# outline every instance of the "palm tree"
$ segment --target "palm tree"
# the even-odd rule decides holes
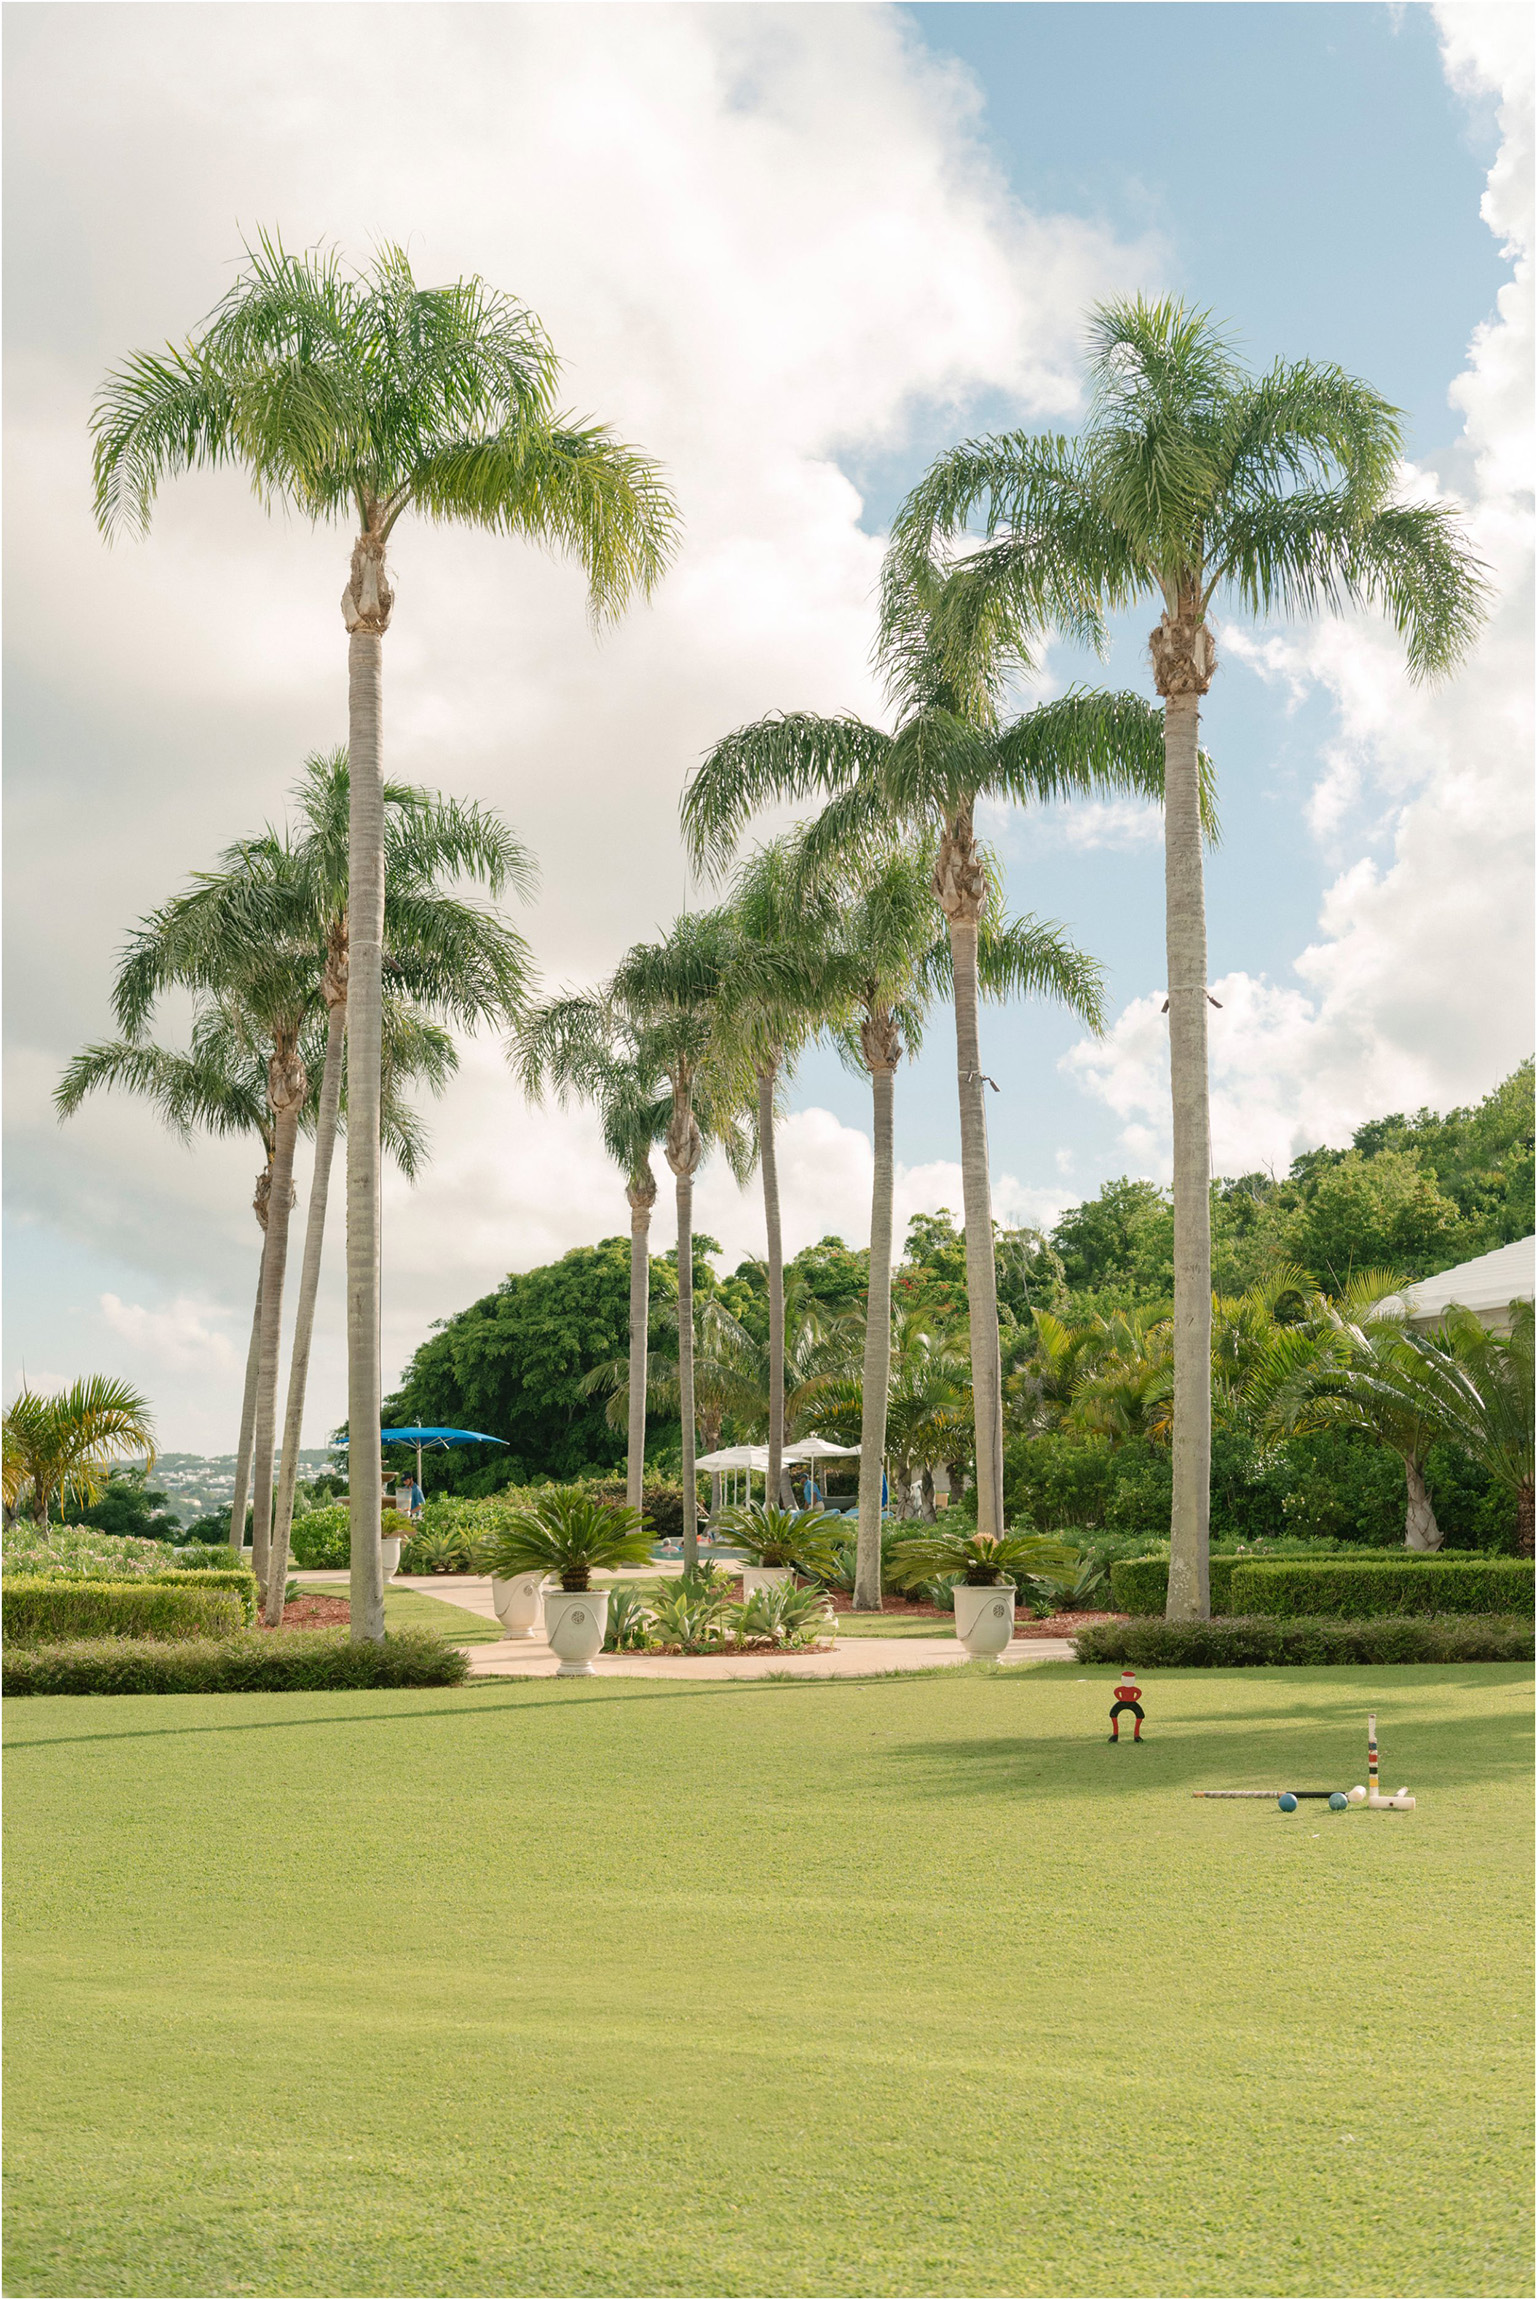
[[[1401,1309],[1387,1309],[1403,1282],[1393,1271],[1356,1272],[1338,1301],[1316,1290],[1308,1296],[1302,1317],[1293,1325],[1278,1327],[1266,1347],[1256,1352],[1243,1381],[1242,1402],[1259,1429],[1273,1437],[1335,1429],[1361,1432],[1392,1448],[1403,1462],[1406,1487],[1405,1545],[1415,1551],[1434,1551],[1443,1541],[1423,1475],[1431,1446],[1448,1434],[1448,1402],[1439,1372],[1406,1330]]]
[[[846,1063],[867,1072],[871,1082],[874,1150],[869,1280],[862,1398],[858,1554],[854,1609],[880,1610],[880,1524],[890,1376],[894,1174],[894,1078],[903,1051],[917,1049],[928,1004],[935,993],[954,992],[955,922],[936,916],[937,844],[852,854],[834,907],[840,923],[839,941],[822,953],[819,993],[827,1010],[848,1016],[834,1036]],[[1028,919],[998,924],[982,916],[987,888],[984,882],[977,934],[962,938],[973,986],[989,997],[1045,992],[1064,1001],[1097,1029],[1102,1013],[1099,969],[1052,926]],[[806,876],[826,874],[826,816],[804,831],[796,854]],[[978,1329],[973,1298],[971,1319],[973,1412],[975,1407]],[[997,1376],[996,1312],[993,1308],[993,1357],[982,1361]],[[978,1430],[977,1451],[979,1491],[983,1442]],[[1001,1511],[1001,1440],[997,1506]]]
[[[837,919],[826,889],[818,890],[797,867],[791,842],[782,838],[759,847],[739,868],[729,898],[738,938],[736,972],[725,1006],[755,1076],[758,1159],[765,1210],[769,1380],[766,1494],[779,1503],[791,1501],[783,1458],[786,1433],[786,1299],[776,1134],[780,1083],[809,1039],[837,1018],[824,978],[824,958]]]
[[[562,1105],[579,1098],[596,1106],[606,1150],[624,1174],[630,1215],[630,1280],[628,1358],[625,1378],[627,1441],[626,1503],[631,1510],[642,1508],[648,1379],[650,1226],[658,1188],[650,1153],[665,1137],[671,1112],[661,1045],[652,1043],[606,994],[565,994],[527,1012],[507,1049],[529,1099],[539,1101],[549,1092]]]
[[[391,987],[383,1041],[383,1068],[424,1078],[438,1092],[448,1073],[435,1067],[433,1040],[393,994],[404,991],[419,1007],[469,1029],[514,1018],[525,1001],[530,969],[526,944],[501,918],[442,892],[439,877],[480,880],[494,898],[510,885],[526,896],[536,876],[531,857],[493,812],[405,784],[382,784],[386,867],[383,966]],[[341,1093],[349,962],[348,897],[350,780],[346,751],[308,758],[294,794],[301,828],[292,848],[290,931],[317,949],[327,1026],[316,1122],[316,1142],[280,1456],[274,1544],[286,1569],[330,1180]]]
[[[251,1200],[263,1237],[244,1386],[229,1539],[237,1553],[243,1548],[247,1498],[255,1455],[269,1269],[267,1241],[278,1147],[275,1114],[269,1098],[270,1055],[264,1019],[247,1008],[237,990],[225,989],[199,997],[186,1053],[167,1050],[135,1037],[87,1047],[70,1062],[53,1098],[61,1120],[75,1113],[89,1092],[117,1088],[143,1095],[184,1142],[198,1126],[220,1136],[245,1130],[260,1135],[266,1156]],[[422,1130],[401,1089],[417,1080],[439,1094],[458,1063],[448,1035],[392,993],[385,1001],[384,1143],[408,1179],[415,1179],[425,1151]],[[297,1056],[307,1084],[297,1123],[302,1130],[320,1132],[326,1119],[319,1019],[312,1011],[300,1027]],[[264,1580],[269,1546],[253,1504],[253,1561]],[[291,1212],[296,1195],[289,1179],[286,1212]],[[287,1521],[282,1521],[285,1559]]]
[[[1411,678],[1443,677],[1467,654],[1486,612],[1487,588],[1447,505],[1395,496],[1403,444],[1401,416],[1367,385],[1320,362],[1279,363],[1259,379],[1245,372],[1209,315],[1176,302],[1136,299],[1097,306],[1089,329],[1095,404],[1080,440],[1012,433],[969,441],[941,456],[905,502],[894,524],[886,620],[903,630],[912,581],[930,567],[932,551],[982,514],[987,539],[956,570],[978,597],[975,613],[1006,611],[1019,634],[1053,628],[1104,648],[1106,615],[1150,594],[1163,608],[1150,642],[1155,687],[1163,702],[1167,958],[1174,1157],[1175,1297],[1174,1483],[1168,1615],[1196,1619],[1209,1614],[1210,1390],[1210,1160],[1199,709],[1217,665],[1208,612],[1221,595],[1251,615],[1303,615],[1360,604],[1385,610],[1405,642]]]
[[[1447,1312],[1436,1335],[1412,1338],[1429,1363],[1444,1360],[1436,1369],[1445,1406],[1446,1433],[1516,1502],[1518,1552],[1526,1557],[1534,1554],[1534,1311],[1531,1300],[1512,1303],[1510,1332],[1504,1336],[1485,1327],[1473,1313],[1458,1305]]]
[[[263,1240],[245,1373],[229,1537],[237,1552],[243,1547],[259,1367],[266,1232],[275,1146],[267,1098],[265,1063],[256,1052],[250,1031],[228,997],[204,1001],[195,1013],[187,1052],[175,1052],[135,1039],[87,1046],[70,1061],[53,1097],[61,1122],[75,1113],[89,1092],[117,1088],[143,1096],[184,1144],[198,1127],[219,1136],[252,1132],[262,1141],[264,1160],[251,1201]]]
[[[1071,694],[999,724],[1007,683],[1030,665],[1008,614],[976,586],[927,565],[888,585],[888,623],[880,658],[899,725],[893,735],[851,717],[773,716],[738,730],[710,752],[690,783],[683,802],[684,837],[696,862],[720,868],[750,815],[771,803],[820,797],[826,800],[806,860],[832,872],[841,856],[903,824],[931,855],[934,891],[946,917],[955,1018],[969,1311],[977,1435],[978,1524],[993,1533],[1002,1526],[1002,1406],[992,1209],[978,1016],[978,951],[990,879],[975,827],[978,802],[1040,803],[1098,791],[1161,798],[1163,765],[1157,716],[1134,695]]]
[[[12,1514],[26,1495],[37,1519],[46,1529],[52,1499],[71,1499],[83,1507],[93,1506],[106,1488],[109,1461],[144,1452],[148,1469],[154,1464],[153,1419],[146,1399],[126,1382],[100,1375],[79,1379],[69,1390],[53,1395],[38,1394],[25,1385],[3,1418],[3,1492],[6,1511]]]
[[[734,1121],[749,1098],[738,1049],[724,1025],[724,1002],[732,980],[736,940],[729,914],[718,911],[680,916],[661,942],[634,945],[623,957],[608,986],[608,999],[644,1043],[666,1084],[670,1110],[663,1139],[666,1158],[676,1180],[679,1342],[678,1372],[684,1506],[683,1555],[686,1570],[697,1566],[697,1510],[692,1221],[693,1181],[707,1145],[699,1109],[702,1101],[740,1179],[747,1157]]]
[[[315,521],[356,520],[356,538],[340,607],[349,637],[349,971],[347,1017],[353,1122],[348,1135],[348,1418],[354,1432],[379,1426],[379,1173],[385,840],[382,768],[382,645],[394,602],[385,559],[393,529],[407,511],[519,536],[580,559],[596,617],[609,617],[659,579],[675,541],[676,507],[656,467],[601,426],[572,422],[554,412],[559,362],[538,319],[476,278],[421,289],[401,248],[384,244],[365,273],[347,273],[333,251],[293,255],[264,235],[195,340],[135,356],[108,377],[93,415],[96,514],[103,533],[146,529],[161,482],[196,465],[241,465],[262,503],[283,502]],[[354,1638],[383,1638],[379,1462],[372,1446],[358,1449],[349,1474]]]

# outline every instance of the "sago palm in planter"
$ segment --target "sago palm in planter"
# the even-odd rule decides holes
[[[597,1501],[577,1489],[555,1488],[535,1507],[512,1513],[490,1542],[492,1577],[508,1582],[536,1574],[558,1576],[561,1590],[548,1592],[544,1599],[546,1635],[559,1660],[558,1675],[594,1675],[593,1658],[603,1647],[609,1594],[589,1587],[593,1570],[651,1562],[651,1536],[643,1531],[640,1513],[621,1504]]]
[[[963,1576],[954,1591],[956,1635],[971,1657],[991,1656],[1006,1650],[1013,1633],[1018,1576],[1071,1580],[1080,1562],[1078,1553],[1061,1543],[1037,1535],[966,1533],[935,1533],[900,1543],[897,1550],[897,1579],[904,1586],[946,1575]]]
[[[832,1569],[834,1545],[845,1530],[842,1518],[833,1513],[811,1510],[793,1510],[754,1501],[726,1514],[721,1522],[734,1547],[741,1549],[747,1558],[742,1571],[743,1597],[749,1600],[757,1590],[791,1584],[796,1571],[818,1580]]]

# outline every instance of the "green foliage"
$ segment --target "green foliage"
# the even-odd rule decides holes
[[[844,1520],[834,1513],[799,1509],[790,1510],[760,1502],[751,1502],[722,1516],[721,1527],[732,1547],[742,1550],[751,1564],[766,1568],[793,1567],[809,1577],[821,1578],[831,1564],[834,1546],[845,1530]]]
[[[148,1488],[143,1468],[113,1469],[98,1499],[89,1506],[67,1505],[60,1513],[62,1523],[89,1526],[111,1536],[177,1542],[182,1530],[165,1493]]]
[[[830,1633],[835,1626],[835,1614],[823,1590],[786,1584],[761,1588],[745,1600],[735,1614],[736,1637],[744,1644],[768,1643],[788,1650]]]
[[[1511,1558],[1479,1558],[1401,1555],[1369,1560],[1236,1560],[1230,1585],[1234,1611],[1283,1617],[1335,1615],[1352,1619],[1391,1614],[1500,1614],[1531,1619],[1534,1607],[1534,1571],[1531,1561]]]
[[[1507,1618],[1481,1616],[1439,1617],[1395,1614],[1375,1619],[1249,1617],[1191,1621],[1151,1619],[1089,1625],[1074,1636],[1074,1653],[1079,1662],[1174,1668],[1298,1667],[1524,1661],[1533,1657],[1532,1628]]]
[[[1369,1159],[1354,1148],[1315,1174],[1302,1205],[1285,1220],[1282,1229],[1285,1250],[1333,1292],[1343,1287],[1356,1270],[1392,1268],[1417,1278],[1462,1259],[1462,1226],[1457,1205],[1440,1191],[1435,1180],[1409,1151],[1385,1147]]]
[[[634,1583],[617,1583],[609,1590],[603,1649],[606,1653],[645,1650],[651,1638],[651,1614],[644,1592]]]
[[[1114,1561],[1109,1568],[1113,1610],[1134,1615],[1161,1615],[1167,1602],[1168,1556],[1144,1557]],[[1231,1574],[1237,1558],[1215,1555],[1210,1558],[1210,1587],[1211,1611],[1215,1615],[1227,1614]]]
[[[143,1638],[106,1637],[39,1647],[5,1648],[0,1688],[7,1695],[110,1695],[312,1691],[462,1684],[469,1670],[465,1654],[433,1633],[407,1631],[387,1634],[381,1645],[317,1631],[251,1631],[224,1638],[155,1642]]]
[[[350,1563],[350,1536],[349,1505],[344,1499],[294,1517],[290,1535],[290,1555],[295,1566],[307,1570],[334,1570],[347,1568]]]
[[[641,1514],[619,1503],[599,1501],[577,1488],[553,1488],[532,1505],[509,1512],[501,1527],[487,1537],[486,1556],[492,1574],[509,1579],[536,1569],[559,1576],[563,1590],[575,1592],[589,1588],[591,1571],[651,1562],[652,1536],[643,1530]]]
[[[831,1545],[825,1563],[812,1578],[839,1597],[852,1598],[857,1569],[857,1540],[847,1533],[848,1521],[843,1519],[844,1537]],[[883,1524],[880,1537],[880,1570],[883,1589],[893,1586],[897,1548],[905,1537],[888,1524]]]
[[[701,1572],[683,1575],[656,1586],[647,1602],[655,1645],[689,1654],[718,1651],[729,1639],[737,1610],[730,1598],[727,1577],[707,1567]]]
[[[957,1575],[969,1586],[995,1586],[1024,1577],[1055,1581],[1073,1578],[1079,1565],[1078,1554],[1060,1542],[1032,1534],[1007,1533],[997,1536],[937,1525],[922,1534],[903,1539],[895,1550],[893,1578],[899,1588],[947,1575]]]
[[[156,1639],[218,1638],[239,1632],[248,1617],[235,1590],[203,1586],[207,1576],[191,1587],[185,1578],[109,1582],[65,1577],[27,1578],[13,1574],[4,1581],[3,1634],[6,1643],[35,1645],[93,1638]]]
[[[166,1541],[104,1535],[93,1528],[42,1526],[23,1520],[5,1529],[0,1557],[5,1574],[74,1575],[84,1578],[118,1578],[146,1576],[165,1570],[176,1562],[176,1550]]]
[[[628,1350],[629,1243],[615,1236],[594,1247],[574,1249],[554,1264],[507,1276],[496,1290],[444,1322],[415,1352],[398,1391],[383,1403],[385,1426],[400,1426],[412,1420],[481,1429],[509,1441],[506,1454],[469,1446],[434,1461],[434,1482],[441,1489],[484,1494],[546,1474],[567,1481],[622,1465],[625,1438],[606,1424],[604,1398],[583,1393],[583,1377]],[[673,1288],[653,1263],[653,1285],[660,1300]]]
[[[170,1572],[153,1574],[149,1579],[152,1585],[187,1586],[185,1577],[190,1571],[197,1576],[192,1586],[198,1589],[210,1588],[232,1592],[239,1599],[244,1625],[251,1626],[256,1618],[258,1587],[254,1574],[247,1568],[230,1564],[231,1550],[226,1544],[220,1552],[214,1552],[208,1560],[190,1565],[179,1562]],[[296,1593],[295,1584],[289,1583],[287,1593],[290,1598]]]

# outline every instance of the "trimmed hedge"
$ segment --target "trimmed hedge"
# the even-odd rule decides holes
[[[1430,1617],[1409,1612],[1368,1619],[1245,1617],[1192,1622],[1148,1619],[1093,1625],[1079,1632],[1073,1643],[1077,1661],[1130,1665],[1136,1668],[1366,1665],[1521,1661],[1533,1658],[1532,1627],[1508,1618],[1469,1615]]]
[[[1112,1597],[1115,1610],[1136,1615],[1162,1615],[1167,1599],[1168,1559],[1164,1556],[1118,1560],[1109,1569]],[[1224,1613],[1228,1610],[1230,1577],[1235,1566],[1244,1561],[1231,1555],[1212,1555],[1210,1559],[1210,1594],[1212,1611]]]
[[[188,1586],[185,1577],[168,1575],[151,1580],[115,1581],[7,1576],[3,1584],[3,1637],[5,1645],[38,1645],[90,1638],[137,1640],[219,1639],[241,1632],[245,1618],[240,1597],[231,1589]]]
[[[1239,1560],[1230,1577],[1232,1611],[1246,1615],[1267,1615],[1287,1618],[1333,1616],[1352,1620],[1396,1614],[1429,1615],[1501,1615],[1532,1619],[1534,1610],[1534,1569],[1531,1560],[1490,1557],[1402,1556],[1365,1561]]]
[[[295,1516],[290,1529],[290,1558],[293,1566],[308,1570],[346,1569],[350,1562],[349,1502],[342,1500]]]
[[[241,1632],[229,1638],[158,1643],[136,1638],[108,1638],[6,1650],[0,1661],[0,1691],[7,1695],[105,1695],[275,1692],[455,1685],[465,1681],[467,1656],[432,1633],[411,1631],[389,1634],[380,1646],[321,1631],[297,1631]]]
[[[256,1619],[258,1589],[254,1573],[248,1568],[229,1566],[200,1566],[191,1569],[175,1568],[146,1577],[150,1585],[188,1588],[188,1571],[195,1572],[194,1590],[213,1589],[232,1592],[240,1601],[244,1624],[249,1627]]]

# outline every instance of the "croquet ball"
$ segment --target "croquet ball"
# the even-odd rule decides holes
[[[1298,1808],[1298,1800],[1291,1792],[1281,1793],[1278,1799],[1278,1805],[1280,1810],[1287,1813],[1295,1812]]]
[[[1364,1786],[1356,1785],[1348,1794],[1349,1803],[1358,1804],[1366,1801],[1367,1792]]]
[[[1340,1792],[1333,1792],[1328,1799],[1329,1808],[1333,1811],[1342,1811],[1347,1808],[1349,1800],[1345,1794]]]

